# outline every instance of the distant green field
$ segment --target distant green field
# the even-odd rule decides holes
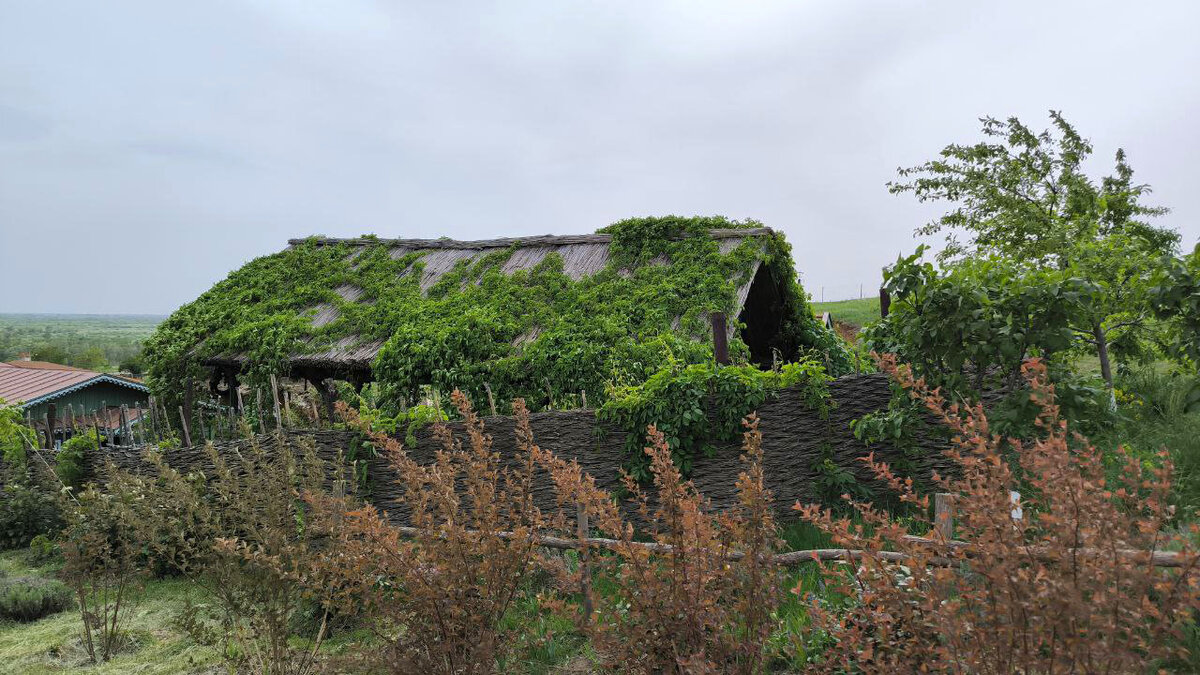
[[[150,315],[33,314],[0,314],[0,361],[14,360],[20,352],[31,352],[37,359],[102,370],[111,369],[141,352],[141,344],[165,317]]]
[[[821,303],[817,302],[811,303],[815,314],[819,314],[825,312],[829,312],[835,321],[851,324],[861,327],[879,320],[880,306],[878,297],[856,299]]]

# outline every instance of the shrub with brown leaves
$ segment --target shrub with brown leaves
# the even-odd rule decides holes
[[[491,439],[464,394],[455,391],[452,398],[463,419],[467,437],[466,446],[443,425],[436,430],[442,445],[432,464],[422,465],[408,455],[398,440],[372,431],[353,411],[339,404],[339,412],[350,425],[362,429],[387,456],[404,488],[402,500],[411,512],[411,528],[393,525],[372,506],[345,510],[347,502],[313,493],[315,523],[334,539],[315,560],[317,573],[333,577],[339,589],[337,599],[345,609],[367,614],[387,648],[375,659],[390,672],[491,673],[511,644],[501,628],[501,619],[521,593],[542,556],[533,536],[544,527],[543,517],[533,502],[534,455],[524,447],[510,463],[491,450]]]
[[[1106,479],[1101,453],[1062,419],[1044,365],[1032,361],[1023,368],[1032,401],[1039,407],[1038,437],[1024,442],[991,434],[983,407],[953,405],[889,356],[880,365],[956,434],[947,455],[959,469],[953,477],[934,477],[939,491],[953,494],[957,523],[954,541],[936,532],[926,537],[912,536],[933,526],[928,518],[897,518],[869,503],[851,502],[858,519],[839,518],[815,505],[795,505],[803,517],[831,534],[836,546],[860,552],[852,564],[826,569],[835,600],[813,598],[812,622],[827,638],[828,648],[813,672],[1098,673],[1146,672],[1147,666],[1179,654],[1179,632],[1200,604],[1195,525],[1185,534],[1171,534],[1172,511],[1168,504],[1172,466],[1165,452],[1153,466],[1118,450],[1124,469],[1116,480]],[[908,503],[927,513],[929,500],[871,456],[866,463]],[[1177,550],[1176,567],[1154,567],[1151,559],[1165,550]],[[1020,490],[1021,518],[1015,518],[1009,491]],[[883,551],[900,553],[901,561]]]
[[[718,515],[673,463],[668,443],[653,425],[648,429],[648,454],[655,490],[653,501],[629,475],[624,478],[645,533],[653,540],[651,547],[635,541],[635,527],[625,519],[612,496],[596,486],[593,478],[582,472],[577,462],[561,460],[533,445],[523,407],[517,407],[521,433],[550,473],[562,504],[584,506],[594,527],[614,538],[605,545],[610,554],[595,557],[597,567],[610,577],[615,587],[612,593],[600,594],[592,625],[593,642],[605,666],[622,672],[753,673],[763,669],[763,647],[775,623],[772,614],[778,604],[781,576],[770,559],[778,545],[769,492],[763,486],[761,435],[754,415],[747,419],[743,459],[747,467],[738,480],[739,507]]]

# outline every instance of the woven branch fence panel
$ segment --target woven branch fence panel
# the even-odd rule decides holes
[[[949,468],[942,453],[947,441],[932,429],[917,439],[917,451],[905,455],[886,442],[869,448],[851,434],[850,421],[886,407],[891,394],[886,376],[877,374],[845,376],[830,383],[830,392],[836,404],[826,420],[805,405],[798,390],[785,390],[758,408],[764,448],[764,473],[780,516],[788,516],[795,501],[808,502],[819,499],[819,467],[826,457],[867,485],[874,485],[873,478],[860,460],[871,450],[889,464],[901,459],[916,480],[927,478],[933,470],[945,473]],[[537,444],[565,459],[576,459],[601,487],[614,491],[619,485],[619,470],[626,458],[626,432],[598,420],[593,410],[535,412],[530,419]],[[691,480],[717,510],[736,504],[736,478],[742,470],[739,442],[717,444],[713,454],[696,458]],[[399,524],[407,523],[406,511],[400,499],[403,491],[384,457],[368,459],[366,497]],[[286,445],[314,442],[319,456],[330,459],[347,455],[358,433],[338,430],[291,430],[283,432]],[[493,448],[504,457],[512,457],[516,449],[513,418],[502,416],[484,417],[487,432],[493,437]],[[126,470],[145,471],[149,468],[137,448],[105,448],[91,464],[95,473],[107,458]],[[168,464],[182,471],[209,469],[209,463],[203,447],[172,449],[165,458]],[[419,462],[430,462],[437,447],[431,427],[415,432],[415,442],[405,448]],[[535,502],[546,511],[557,508],[553,487],[546,475],[535,480]],[[271,434],[215,446],[225,455],[251,443],[274,444]],[[455,436],[466,442],[460,423],[448,423]]]

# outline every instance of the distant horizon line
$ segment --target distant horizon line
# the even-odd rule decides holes
[[[7,316],[36,316],[45,317],[62,316],[85,317],[123,317],[156,318],[163,319],[167,318],[170,314],[126,312],[109,313],[99,312],[33,312],[11,311],[0,311],[0,317]]]

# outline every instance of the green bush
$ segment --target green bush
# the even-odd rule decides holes
[[[35,537],[42,534],[55,534],[63,527],[63,520],[58,500],[53,492],[24,477],[4,484],[0,489],[0,550],[27,548]]]
[[[72,592],[62,582],[32,577],[15,577],[0,581],[0,618],[23,622],[31,622],[65,610],[73,605]]]
[[[65,484],[74,488],[79,488],[85,474],[85,463],[87,454],[96,452],[99,447],[99,441],[97,431],[93,429],[81,434],[75,435],[63,444],[57,456],[55,469],[60,478]]]
[[[1196,400],[1200,397],[1200,378],[1193,374],[1164,372],[1147,367],[1119,375],[1117,379],[1115,393],[1119,408],[1119,420],[1114,429],[1097,442],[1110,447],[1120,444],[1149,462],[1160,448],[1167,448],[1175,466],[1174,503],[1186,516],[1200,509],[1200,410]]]

